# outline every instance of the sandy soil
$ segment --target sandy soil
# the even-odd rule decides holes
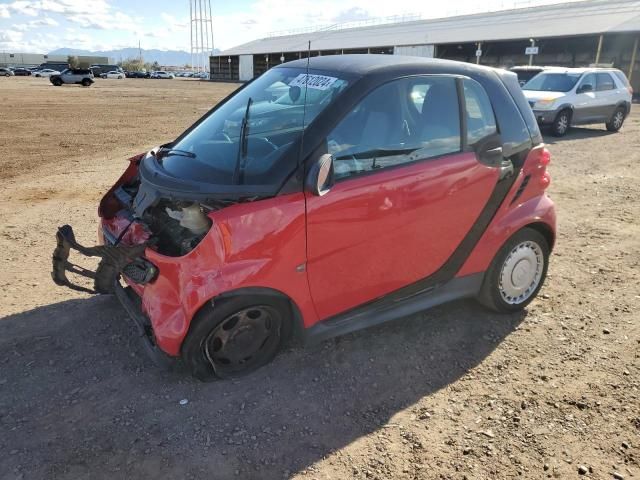
[[[271,365],[242,380],[201,384],[183,374],[161,372],[147,360],[123,311],[111,296],[91,297],[53,286],[48,273],[56,226],[72,222],[80,239],[90,242],[95,236],[97,199],[122,171],[127,157],[174,137],[236,86],[188,81],[103,80],[90,87],[51,87],[45,79],[0,78],[0,318],[0,479],[252,478],[368,479],[639,478],[640,466],[640,116],[636,110],[620,134],[610,134],[601,127],[575,129],[563,140],[548,139],[553,156],[551,194],[558,206],[559,236],[547,283],[540,297],[522,315],[502,316],[488,313],[471,301],[454,303],[399,322],[351,335],[312,348],[287,350]]]

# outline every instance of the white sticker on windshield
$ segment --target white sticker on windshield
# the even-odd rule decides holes
[[[290,82],[288,86],[297,86],[303,88],[306,84],[308,88],[320,90],[326,90],[330,88],[339,78],[333,77],[320,75],[304,74],[300,74]]]

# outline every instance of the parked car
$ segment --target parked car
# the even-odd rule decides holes
[[[521,86],[522,86],[538,74],[550,68],[545,66],[527,66],[519,66],[511,67],[509,70],[514,73],[518,76],[518,80]]]
[[[58,75],[51,75],[49,78],[51,83],[55,86],[60,86],[64,84],[80,84],[83,86],[88,87],[94,83],[94,77],[92,71],[89,69],[66,69]]]
[[[17,76],[30,76],[33,74],[32,73],[29,69],[23,68],[17,68],[15,69],[14,70],[14,75]]]
[[[114,71],[125,72],[122,68],[117,65],[103,64],[96,64],[89,66],[95,78],[101,78],[102,74]]]
[[[172,73],[164,71],[157,71],[152,73],[151,78],[162,79],[174,79],[175,77]]]
[[[61,72],[55,70],[49,69],[41,69],[43,70],[39,70],[32,74],[36,77],[41,78],[39,77],[47,78],[51,76],[52,75],[60,75]]]
[[[102,78],[107,79],[121,79],[125,78],[125,76],[124,72],[118,71],[109,71],[111,72],[103,73],[101,76]]]
[[[564,136],[572,125],[580,125],[604,123],[608,131],[616,132],[620,130],[631,109],[633,90],[624,73],[616,69],[591,68],[547,69],[527,82],[522,88],[539,124],[550,126],[553,136]]]
[[[66,278],[70,250],[101,258],[91,292],[114,293],[138,325],[151,353],[167,362],[180,356],[198,379],[239,376],[266,364],[289,340],[316,341],[407,316],[456,298],[476,297],[484,305],[498,312],[518,312],[531,302],[543,284],[555,235],[554,205],[544,192],[550,181],[546,168],[551,158],[514,73],[456,62],[387,55],[319,56],[277,65],[220,103],[173,142],[131,158],[124,173],[99,204],[101,246],[86,248],[76,242],[71,226],[60,227],[53,259],[55,283],[80,289]],[[272,102],[271,85],[289,85],[289,101]]]
[[[0,67],[0,76],[6,76],[4,77],[14,76],[14,72],[10,69],[8,68]]]

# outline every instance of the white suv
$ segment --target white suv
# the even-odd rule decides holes
[[[552,68],[539,73],[522,87],[525,96],[529,102],[540,125],[549,125],[553,134],[560,137],[566,134],[570,126],[599,123],[605,123],[607,130],[614,132],[620,130],[631,108],[633,90],[624,74],[616,69],[590,68]]]

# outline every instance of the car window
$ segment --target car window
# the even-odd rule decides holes
[[[615,89],[615,84],[613,78],[607,73],[603,72],[601,73],[597,73],[597,91],[604,91],[611,90]]]
[[[464,79],[463,82],[467,123],[467,143],[471,145],[488,136],[497,133],[497,127],[494,113],[488,95],[482,86],[476,81],[469,79]]]
[[[627,78],[623,72],[618,70],[615,70],[613,73],[616,75],[622,84],[623,85],[628,88],[630,87],[630,84]]]
[[[409,163],[461,151],[459,104],[455,80],[447,77],[425,76],[395,80],[377,88],[366,96],[358,105],[347,114],[327,137],[328,151],[335,157],[334,167],[337,180],[362,173]]]
[[[523,90],[538,91],[568,92],[575,86],[581,75],[576,73],[550,73],[542,72],[525,84],[522,88]]]
[[[584,87],[586,85],[590,85],[591,87],[591,91],[595,91],[596,89],[596,78],[595,74],[591,73],[585,75],[578,88],[580,89]]]

